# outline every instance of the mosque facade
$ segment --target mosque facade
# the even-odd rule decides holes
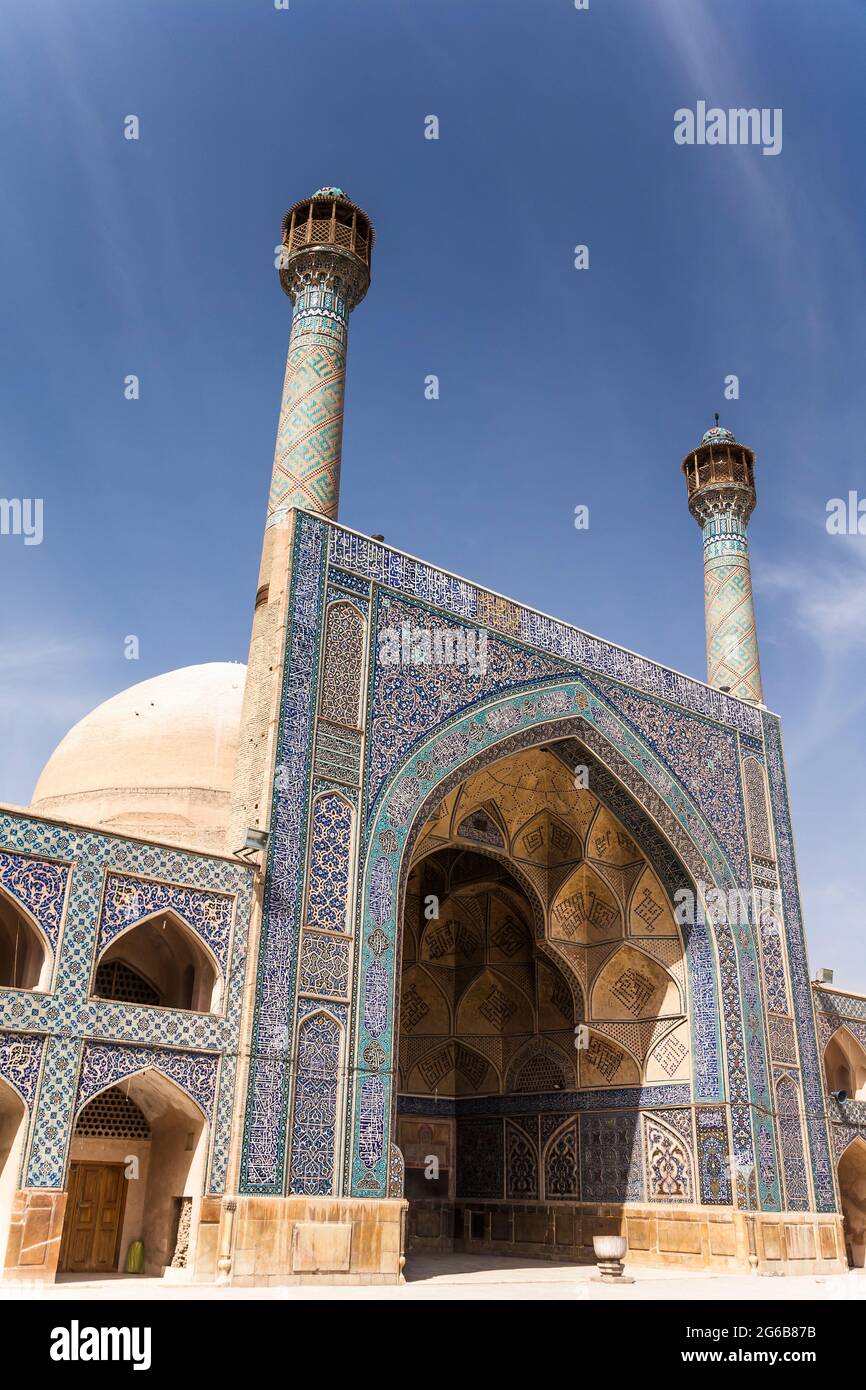
[[[147,680],[101,705],[71,730],[43,769],[30,808],[0,807],[0,1249],[7,1280],[40,1282],[120,1271],[215,1283],[396,1282],[415,1249],[590,1260],[594,1235],[624,1234],[631,1263],[784,1272],[836,1272],[864,1263],[866,1225],[866,999],[810,980],[779,718],[764,705],[746,529],[755,501],[755,455],[717,422],[682,461],[688,507],[702,529],[709,681],[695,680],[338,524],[348,319],[369,288],[374,232],[364,211],[330,186],[291,207],[283,223],[280,280],[294,308],[247,667],[214,663]]]

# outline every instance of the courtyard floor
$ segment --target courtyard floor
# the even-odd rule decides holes
[[[440,1254],[411,1256],[407,1264],[405,1284],[398,1286],[280,1286],[261,1288],[221,1288],[153,1278],[65,1276],[55,1286],[0,1286],[0,1299],[7,1300],[227,1300],[383,1300],[388,1301],[461,1300],[655,1300],[832,1301],[866,1299],[866,1271],[858,1270],[835,1276],[792,1276],[732,1275],[660,1268],[626,1268],[635,1283],[617,1286],[593,1282],[594,1266],[558,1264],[528,1259]]]

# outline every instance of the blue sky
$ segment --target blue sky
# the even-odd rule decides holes
[[[0,365],[1,495],[44,498],[44,543],[0,537],[2,625],[0,800],[26,804],[41,766],[67,728],[98,702],[137,680],[196,661],[245,660],[290,315],[272,264],[284,207],[326,182],[339,184],[369,211],[378,231],[373,288],[352,319],[340,520],[696,676],[705,676],[700,535],[686,508],[679,462],[718,412],[758,454],[759,506],[750,528],[766,701],[783,716],[812,965],[835,965],[838,982],[864,991],[866,537],[826,534],[827,499],[866,489],[862,395],[866,341],[864,161],[866,14],[861,0],[818,7],[803,0],[592,0],[584,13],[569,0],[375,0],[292,0],[286,12],[266,0],[5,0],[0,58],[3,332]],[[673,111],[697,103],[783,108],[783,152],[770,158],[754,147],[677,147]],[[590,270],[573,269],[575,244],[590,246]],[[124,400],[126,374],[140,376],[141,400]],[[589,531],[573,529],[575,505],[590,506]],[[440,376],[441,399],[424,400],[426,374]],[[140,141],[122,138],[127,114],[140,117]],[[125,635],[140,637],[140,660],[124,660]],[[724,401],[727,374],[740,377],[740,400]],[[440,140],[423,139],[426,115],[439,116]]]

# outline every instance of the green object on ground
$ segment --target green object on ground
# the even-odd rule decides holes
[[[142,1240],[136,1239],[130,1243],[127,1255],[125,1271],[128,1274],[140,1275],[144,1273],[144,1245]]]

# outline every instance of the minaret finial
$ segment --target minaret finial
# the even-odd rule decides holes
[[[708,682],[714,687],[755,703],[763,702],[747,536],[748,521],[756,504],[753,451],[737,442],[733,434],[719,424],[719,413],[715,413],[715,424],[703,436],[698,447],[687,455],[682,466],[687,481],[689,509],[702,528],[704,554],[705,606]]]

